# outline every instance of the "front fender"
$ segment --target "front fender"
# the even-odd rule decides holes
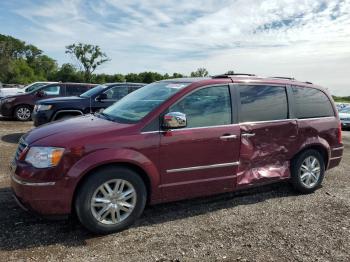
[[[70,185],[74,187],[74,191],[79,182],[87,173],[95,168],[108,164],[117,163],[125,163],[137,166],[144,171],[147,175],[150,181],[152,194],[150,199],[152,203],[160,196],[160,192],[158,192],[158,187],[160,183],[160,176],[158,170],[153,162],[141,153],[131,149],[102,149],[90,153],[82,158],[73,165],[67,173],[67,177],[70,181],[74,182]]]

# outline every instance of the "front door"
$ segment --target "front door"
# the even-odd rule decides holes
[[[292,150],[297,140],[298,128],[297,121],[290,118],[286,87],[282,86],[250,85],[237,86],[240,96],[240,120],[241,138],[240,163],[236,182],[238,188],[285,179],[290,177],[290,160],[295,152]]]
[[[169,108],[168,112],[180,112],[186,114],[187,118],[187,127],[180,129],[163,132],[161,135],[160,155],[161,171],[162,176],[161,180],[161,184],[164,200],[175,200],[229,191],[233,190],[235,176],[238,164],[240,141],[240,125],[232,123],[232,115],[230,89],[228,85],[221,85],[202,88],[191,93]]]

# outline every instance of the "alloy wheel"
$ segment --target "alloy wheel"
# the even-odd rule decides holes
[[[307,188],[312,188],[316,186],[319,180],[321,172],[321,168],[319,160],[316,157],[312,156],[308,156],[303,162],[300,168],[299,175],[301,183]]]
[[[20,120],[24,121],[29,119],[31,115],[31,112],[29,108],[25,107],[21,107],[17,109],[16,114],[17,118]]]
[[[92,197],[90,207],[91,211],[93,215],[96,220],[103,224],[110,225],[114,225],[119,223],[126,219],[131,214],[135,207],[137,199],[137,195],[135,189],[131,183],[125,180],[121,179],[114,179],[108,181],[104,183],[96,189]]]

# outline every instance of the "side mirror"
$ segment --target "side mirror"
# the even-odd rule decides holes
[[[108,99],[107,94],[103,93],[99,95],[98,95],[96,99],[98,101],[104,100]]]
[[[164,115],[162,123],[162,127],[165,129],[172,129],[183,128],[187,126],[187,120],[186,115],[180,112],[171,112]]]
[[[44,97],[45,96],[45,92],[40,90],[35,93],[37,97]]]

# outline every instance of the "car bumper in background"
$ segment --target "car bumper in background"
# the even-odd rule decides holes
[[[51,121],[50,120],[52,116],[52,112],[50,111],[36,111],[38,112],[33,111],[32,116],[33,122],[34,120],[34,126],[36,126],[36,127],[47,123]]]

